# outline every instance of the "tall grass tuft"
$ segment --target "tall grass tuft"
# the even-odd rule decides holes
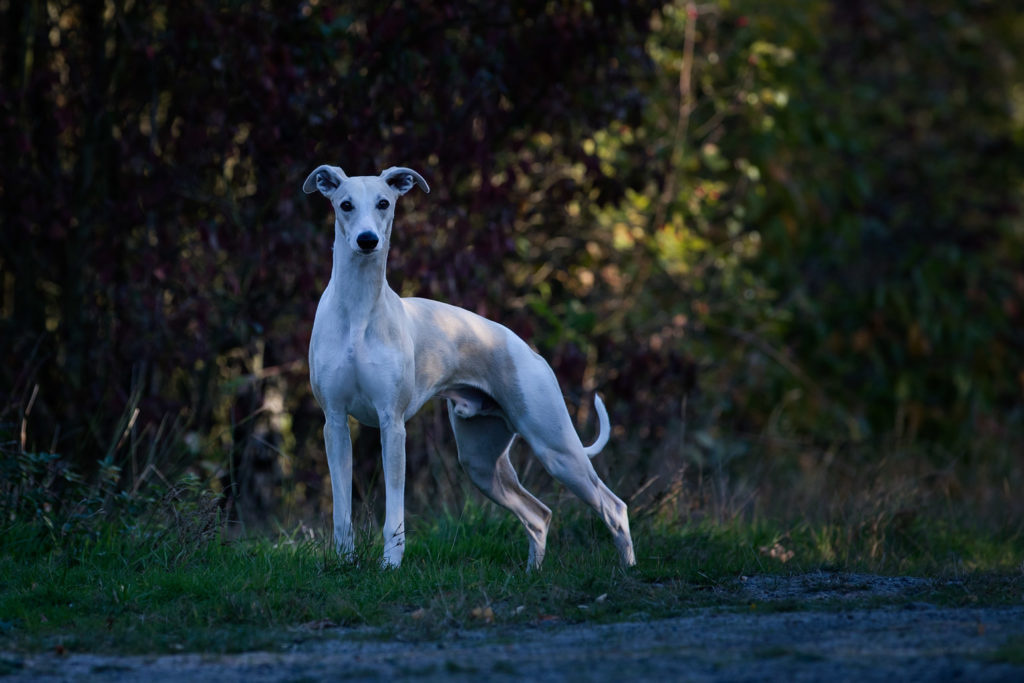
[[[164,420],[154,433],[140,438],[132,430],[137,414],[138,393],[134,394],[105,455],[89,474],[78,471],[69,458],[55,452],[26,449],[25,423],[33,401],[23,413],[17,435],[13,423],[0,424],[0,531],[7,546],[23,557],[48,555],[69,563],[84,562],[93,554],[115,554],[128,564],[159,562],[168,567],[185,561],[215,540],[222,528],[221,499],[204,482],[188,471],[169,479],[156,464],[173,470],[174,456],[170,454],[179,442],[176,432]]]
[[[270,648],[317,636],[330,629],[367,626],[406,637],[428,637],[451,627],[653,618],[700,606],[747,608],[741,582],[750,575],[837,571],[864,571],[934,577],[939,588],[925,597],[938,600],[1020,601],[1024,564],[1021,523],[1011,510],[1001,521],[994,516],[1005,498],[997,494],[987,506],[972,506],[970,478],[978,463],[929,460],[900,446],[879,461],[856,452],[797,444],[789,457],[767,459],[795,465],[766,470],[751,456],[730,455],[730,462],[701,466],[688,461],[631,502],[631,522],[639,565],[627,571],[620,566],[608,531],[594,513],[556,484],[538,491],[554,512],[543,569],[526,572],[527,537],[516,518],[491,504],[462,481],[459,506],[410,498],[406,559],[398,570],[382,570],[380,529],[372,496],[356,509],[357,542],[354,562],[339,559],[326,520],[247,536],[225,532],[224,498],[196,475],[172,467],[181,429],[171,420],[143,435],[133,429],[136,407],[130,403],[105,455],[90,472],[79,472],[58,452],[30,449],[17,422],[0,426],[0,650],[219,651]],[[990,456],[1010,491],[1019,490],[1019,469]]]

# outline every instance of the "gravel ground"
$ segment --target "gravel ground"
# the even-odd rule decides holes
[[[374,639],[368,630],[339,630],[328,638],[294,646],[282,651],[227,655],[105,656],[88,654],[15,656],[1,654],[8,681],[174,681],[231,683],[306,679],[477,680],[601,681],[606,680],[760,681],[767,680],[890,681],[907,680],[1024,681],[1024,604],[1007,607],[948,608],[904,600],[927,580],[844,574],[812,574],[790,578],[762,577],[744,580],[743,589],[751,602],[750,610],[699,609],[675,618],[602,625],[562,624],[453,630],[437,641],[413,642]],[[903,602],[899,606],[808,609],[816,600],[891,596]],[[770,611],[771,603],[796,599],[802,607],[793,611]]]

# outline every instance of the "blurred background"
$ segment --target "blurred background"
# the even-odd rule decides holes
[[[552,363],[585,442],[593,439],[592,393],[599,390],[613,415],[614,439],[594,464],[637,514],[730,515],[762,512],[795,515],[911,515],[928,500],[959,505],[992,519],[1021,519],[1024,447],[1024,15],[1012,3],[984,0],[581,1],[194,2],[0,0],[0,212],[0,437],[7,497],[30,477],[49,504],[60,504],[62,482],[101,476],[123,492],[190,474],[222,494],[227,514],[253,529],[269,524],[324,523],[330,503],[321,414],[309,390],[306,354],[317,301],[330,275],[333,215],[325,199],[302,194],[302,181],[320,163],[339,165],[350,175],[374,174],[391,165],[410,166],[426,176],[433,192],[407,194],[398,207],[388,274],[394,290],[463,306],[513,328]],[[433,402],[409,425],[407,495],[411,510],[461,505],[467,493],[442,402]],[[378,432],[357,429],[355,499],[371,513],[382,501]],[[521,445],[513,457],[529,488],[556,497],[559,491]]]

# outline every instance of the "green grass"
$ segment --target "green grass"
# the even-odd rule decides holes
[[[824,569],[910,574],[937,578],[928,592],[904,598],[949,604],[1020,603],[1024,592],[1020,537],[924,521],[898,527],[876,528],[874,536],[856,528],[805,523],[785,524],[763,520],[677,523],[650,517],[633,522],[639,565],[629,571],[620,568],[608,533],[591,514],[574,509],[557,511],[543,570],[526,573],[526,536],[510,514],[469,504],[460,514],[440,514],[435,520],[411,519],[405,562],[398,570],[380,570],[377,532],[367,530],[360,541],[355,565],[339,561],[325,539],[309,532],[224,542],[218,533],[196,533],[195,528],[209,528],[180,514],[148,528],[112,522],[87,527],[87,532],[61,537],[39,523],[15,522],[0,530],[0,651],[174,652],[183,651],[225,652],[279,647],[321,636],[326,627],[366,626],[388,635],[427,639],[450,627],[658,618],[703,606],[749,609],[738,590],[740,575],[796,573]],[[775,544],[794,554],[785,561],[770,555]],[[800,608],[781,601],[777,609]]]
[[[1010,637],[987,658],[991,661],[1015,665],[1024,665],[1024,636],[1018,635]]]

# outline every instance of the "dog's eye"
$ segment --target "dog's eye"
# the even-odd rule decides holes
[[[376,206],[378,210],[383,210],[387,209],[390,205],[389,201],[385,199],[380,199]]]
[[[347,200],[341,201],[340,207],[343,211],[348,212],[353,211],[354,207],[351,201]]]

